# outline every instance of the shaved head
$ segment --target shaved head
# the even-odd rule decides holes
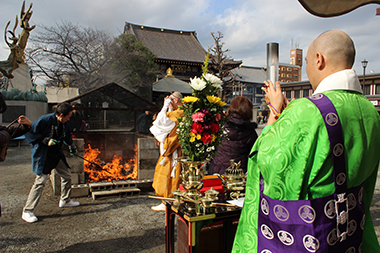
[[[347,69],[351,69],[355,60],[355,47],[351,38],[344,32],[337,30],[331,30],[321,34],[313,41],[309,47],[306,58],[306,64],[307,62],[306,71],[310,82],[314,90],[324,78],[334,73]]]
[[[345,33],[341,31],[337,30],[331,30],[323,33],[317,37],[311,45],[313,52],[320,52],[334,65],[338,68],[340,67],[345,69],[352,68],[355,60],[355,47],[353,42],[351,38]]]

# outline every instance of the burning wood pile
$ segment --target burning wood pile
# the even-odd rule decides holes
[[[135,145],[134,150],[134,156],[127,161],[123,161],[123,158],[117,155],[114,155],[112,161],[107,163],[103,161],[99,158],[101,151],[97,148],[92,148],[90,143],[85,149],[84,156],[84,169],[88,182],[107,182],[117,180],[133,180],[137,179],[138,174],[137,157],[137,145]]]
[[[66,149],[64,151],[71,168],[72,180],[72,186],[71,197],[82,197],[92,195],[93,199],[100,196],[120,194],[125,195],[134,195],[139,194],[138,184],[151,183],[153,178],[154,170],[159,154],[158,148],[154,145],[154,138],[138,138],[133,134],[97,134],[87,134],[85,138],[75,138],[73,139],[79,151],[75,157],[71,157]],[[59,196],[61,187],[59,175],[53,170],[51,178],[54,194]]]

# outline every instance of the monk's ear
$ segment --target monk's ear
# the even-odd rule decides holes
[[[325,65],[325,58],[322,53],[318,52],[316,54],[316,66],[318,70],[320,70],[324,69]]]

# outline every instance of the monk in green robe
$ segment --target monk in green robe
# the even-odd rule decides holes
[[[273,108],[267,125],[253,147],[251,153],[255,154],[249,159],[245,202],[243,208],[233,246],[233,252],[257,252],[258,240],[258,219],[260,188],[259,183],[261,172],[265,187],[263,193],[273,199],[286,200],[301,200],[317,198],[333,194],[335,189],[334,185],[332,160],[330,149],[330,143],[324,121],[318,109],[310,100],[303,98],[288,102],[282,94],[280,83],[276,82],[276,90],[269,80],[265,85],[266,96]],[[361,252],[380,252],[380,249],[369,210],[376,182],[379,164],[380,128],[380,120],[378,112],[369,100],[363,96],[358,78],[352,68],[355,58],[355,50],[354,43],[348,35],[341,31],[331,30],[322,34],[313,41],[308,50],[306,60],[307,64],[306,70],[315,94],[322,93],[330,99],[337,110],[341,123],[344,142],[347,176],[347,188],[356,187],[364,182],[364,189],[363,198],[365,206],[365,221]]]

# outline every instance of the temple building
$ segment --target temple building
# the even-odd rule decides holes
[[[126,22],[124,28],[124,33],[133,35],[156,55],[155,63],[159,66],[159,72],[158,79],[164,78],[168,69],[171,68],[173,75],[177,78],[184,81],[189,81],[189,78],[200,75],[202,71],[201,67],[205,58],[206,51],[199,42],[195,31],[189,31],[173,30],[161,28],[148,27],[146,26],[133,24]]]
[[[238,96],[245,96],[251,100],[254,107],[260,107],[262,103],[264,96],[263,92],[261,88],[264,82],[267,78],[267,76],[265,68],[245,66],[240,66],[229,71],[224,80],[225,81],[229,79],[234,79],[234,84],[232,88],[232,92],[227,96],[227,103],[231,102],[234,97]]]
[[[192,77],[199,76],[203,73],[201,68],[205,59],[207,52],[200,43],[197,37],[197,33],[194,31],[175,30],[163,28],[150,27],[142,25],[138,25],[127,22],[125,22],[124,33],[128,34],[132,34],[136,36],[137,40],[141,42],[156,55],[155,63],[159,66],[158,80],[165,77],[169,68],[171,69],[171,74],[182,81],[188,82]],[[225,65],[227,69],[232,69],[237,67],[243,62],[239,61],[229,60]],[[213,66],[209,65],[210,69],[214,71]]]

